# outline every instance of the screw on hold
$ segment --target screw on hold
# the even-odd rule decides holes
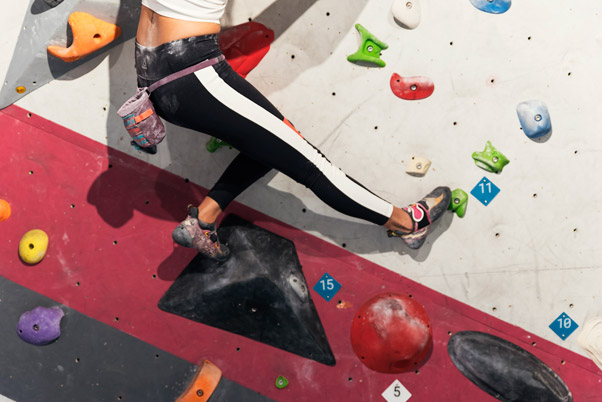
[[[415,84],[411,85],[410,89],[413,91],[416,91],[417,90],[417,86],[418,85]]]
[[[380,67],[385,67],[386,63],[381,59],[380,60],[381,51],[388,48],[387,44],[379,40],[360,24],[358,22],[355,26],[361,36],[361,44],[358,50],[353,54],[348,56],[347,60],[351,62],[362,62],[374,64]]]
[[[504,166],[510,162],[504,155],[493,146],[490,141],[487,141],[485,149],[481,152],[473,152],[472,157],[478,167],[493,173],[499,173],[503,170]]]
[[[213,137],[206,143],[206,148],[208,152],[212,153],[216,151],[220,148],[226,146],[230,146],[229,144],[224,141],[221,140],[214,137]]]
[[[457,216],[461,218],[465,215],[467,207],[468,201],[468,196],[466,192],[461,189],[456,189],[452,191],[452,200],[449,205],[448,210],[455,212]]]
[[[422,169],[422,164],[421,163],[417,163],[416,166],[417,169]]]
[[[196,394],[198,395],[196,396],[202,397],[204,394],[203,390],[199,389],[200,390],[197,390]]]
[[[537,114],[537,116],[536,114],[534,118],[535,120],[536,121],[540,121],[542,120],[542,116],[541,114]]]
[[[276,380],[275,385],[278,389],[282,389],[288,386],[288,380],[283,376],[278,376]]]
[[[412,2],[407,2],[406,5],[407,8],[410,9],[414,6],[413,5]]]

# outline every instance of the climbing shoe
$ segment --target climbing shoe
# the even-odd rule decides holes
[[[221,262],[227,260],[230,255],[229,249],[225,244],[221,244],[218,237],[215,224],[208,224],[198,219],[198,208],[188,205],[188,217],[178,225],[172,233],[173,240],[178,244],[184,247],[196,249],[201,254],[217,261]]]
[[[388,230],[386,234],[390,237],[400,237],[410,249],[418,249],[423,245],[426,239],[431,223],[438,219],[448,207],[451,199],[451,190],[447,187],[437,187],[431,192],[419,201],[401,209],[408,213],[413,223],[412,232],[406,233],[399,231]]]

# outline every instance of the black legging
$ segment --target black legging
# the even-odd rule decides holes
[[[239,75],[225,61],[181,78],[163,86],[153,92],[151,98],[158,114],[171,123],[211,135],[224,141],[240,151],[208,194],[223,209],[245,189],[272,169],[276,169],[309,188],[322,200],[335,209],[345,214],[382,225],[388,220],[394,210],[392,204],[375,195],[329,162],[319,150],[306,141],[267,99],[248,82]],[[166,43],[156,47],[145,47],[136,43],[136,66],[139,86],[144,87],[174,72],[221,54],[218,44],[217,35],[204,35]]]

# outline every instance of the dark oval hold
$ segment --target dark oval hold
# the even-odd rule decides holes
[[[55,7],[59,5],[59,4],[63,2],[63,0],[44,0],[47,5],[51,7]]]
[[[552,369],[532,354],[516,345],[498,337],[486,333],[471,331],[466,331],[458,333],[451,337],[448,346],[448,352],[454,365],[471,381],[483,390],[499,400],[505,402],[573,402],[572,394],[566,385]]]

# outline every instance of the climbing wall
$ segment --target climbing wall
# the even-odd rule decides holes
[[[312,193],[279,174],[270,174],[238,199],[243,204],[326,241],[498,319],[521,328],[549,342],[584,355],[575,338],[586,319],[602,314],[599,307],[600,237],[597,230],[602,222],[602,202],[595,196],[602,141],[594,132],[601,107],[594,91],[600,84],[601,51],[600,4],[584,0],[552,4],[543,0],[516,2],[503,15],[479,11],[470,1],[443,2],[421,1],[421,21],[414,30],[397,25],[391,13],[392,1],[368,0],[275,1],[263,0],[250,3],[231,1],[223,23],[234,26],[251,18],[275,30],[275,39],[269,52],[248,77],[314,145],[351,176],[400,206],[414,201],[439,184],[471,192],[485,178],[501,191],[485,206],[469,193],[467,213],[463,219],[448,213],[435,228],[425,246],[412,252],[396,239],[388,239],[382,229],[343,216],[326,207]],[[168,136],[155,156],[135,152],[115,112],[135,88],[132,39],[81,64],[16,102],[19,106],[102,144],[108,161],[120,159],[121,151],[204,187],[210,187],[237,151],[225,148],[211,154],[204,151],[208,136],[168,125]],[[0,49],[6,56],[0,64],[0,74],[5,77],[25,18],[32,10],[25,3],[12,2],[0,17],[5,33],[0,40]],[[543,101],[549,110],[553,132],[538,141],[526,137],[516,113],[517,104],[531,100]],[[389,47],[381,52],[385,68],[350,63],[346,58],[358,50],[361,37],[354,24],[359,23]],[[425,99],[412,101],[398,98],[389,87],[393,73],[403,77],[427,76],[434,84],[434,93]],[[477,167],[470,155],[484,150],[488,140],[510,161],[498,175]],[[413,157],[425,157],[433,163],[424,177],[409,176],[404,170]],[[572,335],[561,337],[553,329],[558,318],[569,317],[570,329],[580,326]],[[132,216],[103,216],[116,227],[126,224]],[[161,216],[171,226],[176,217]],[[4,189],[1,197],[8,198],[9,191]]]

